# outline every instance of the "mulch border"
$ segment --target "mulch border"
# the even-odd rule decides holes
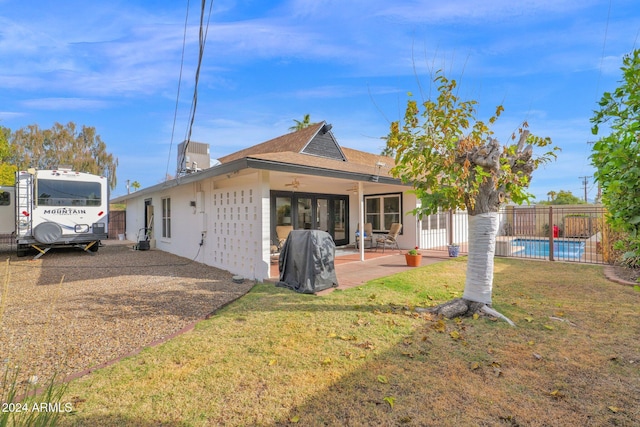
[[[609,265],[605,265],[604,268],[604,274],[607,279],[613,282],[624,285],[631,286],[635,286],[639,285],[639,283],[631,282],[620,278],[616,275],[614,267]]]

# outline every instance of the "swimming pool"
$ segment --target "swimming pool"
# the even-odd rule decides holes
[[[522,247],[524,248],[514,252],[515,256],[549,257],[549,239],[519,239],[521,238],[512,240],[512,246],[517,247]],[[585,241],[554,240],[554,258],[560,260],[579,260],[583,253],[585,248]]]

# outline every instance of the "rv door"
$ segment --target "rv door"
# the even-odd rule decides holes
[[[15,189],[12,187],[0,187],[0,235],[7,235],[13,233],[15,230]]]

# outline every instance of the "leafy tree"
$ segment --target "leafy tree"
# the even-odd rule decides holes
[[[310,114],[305,114],[302,121],[301,121],[294,119],[295,125],[290,127],[289,130],[292,131],[297,131],[305,128],[312,124],[310,121]]]
[[[114,189],[117,183],[116,170],[119,160],[106,151],[106,145],[93,127],[82,126],[79,131],[74,122],[69,122],[66,126],[56,122],[51,129],[40,129],[38,125],[30,125],[15,132],[10,137],[11,159],[18,168],[23,169],[34,167],[38,169],[54,169],[66,164],[77,171],[108,176],[110,188]]]
[[[625,55],[621,69],[623,78],[619,87],[612,92],[605,92],[599,103],[600,110],[595,111],[591,120],[593,124],[592,133],[597,136],[602,125],[608,124],[608,134],[602,136],[593,145],[591,160],[596,169],[595,178],[602,190],[602,202],[608,209],[608,221],[615,230],[629,233],[632,249],[640,256],[640,236],[638,232],[640,225],[640,169],[640,49],[636,49],[632,53]]]
[[[467,209],[469,216],[469,254],[464,296],[431,310],[450,318],[482,311],[508,319],[488,307],[492,302],[493,258],[498,227],[498,212],[500,205],[508,199],[518,203],[530,200],[533,196],[526,191],[533,171],[541,163],[555,157],[555,148],[539,157],[533,157],[533,146],[544,147],[551,143],[550,139],[531,135],[524,124],[512,138],[515,143],[503,147],[494,137],[489,127],[495,122],[503,110],[502,106],[497,106],[495,115],[489,119],[488,124],[476,119],[475,101],[461,101],[456,94],[456,80],[449,80],[438,71],[434,79],[438,87],[437,97],[423,102],[421,111],[416,101],[409,96],[403,123],[392,122],[387,140],[389,151],[395,154],[396,165],[392,171],[395,176],[413,184],[413,190],[421,204],[412,213],[422,216],[435,213],[439,209]]]
[[[138,190],[141,186],[141,184],[137,181],[135,181],[131,183],[131,187],[133,188],[134,192]]]
[[[541,202],[540,204],[549,205],[566,205],[583,204],[587,204],[584,200],[576,196],[570,191],[560,190],[559,192],[551,191],[547,194],[550,196],[550,200]]]
[[[0,185],[5,186],[13,186],[15,182],[15,173],[17,169],[16,165],[11,163],[11,148],[8,142],[8,137],[10,133],[10,129],[0,126]]]

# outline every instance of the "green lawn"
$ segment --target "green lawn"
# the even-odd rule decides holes
[[[495,259],[494,306],[517,323],[517,328],[487,318],[442,320],[416,314],[412,308],[444,301],[463,293],[465,257],[415,269],[322,297],[303,295],[269,284],[257,284],[251,292],[184,335],[71,383],[62,402],[73,402],[74,412],[63,417],[61,425],[204,426],[304,425],[359,426],[388,425],[427,426],[485,425],[489,426],[638,425],[640,407],[640,291],[608,282],[603,275],[601,266]]]

